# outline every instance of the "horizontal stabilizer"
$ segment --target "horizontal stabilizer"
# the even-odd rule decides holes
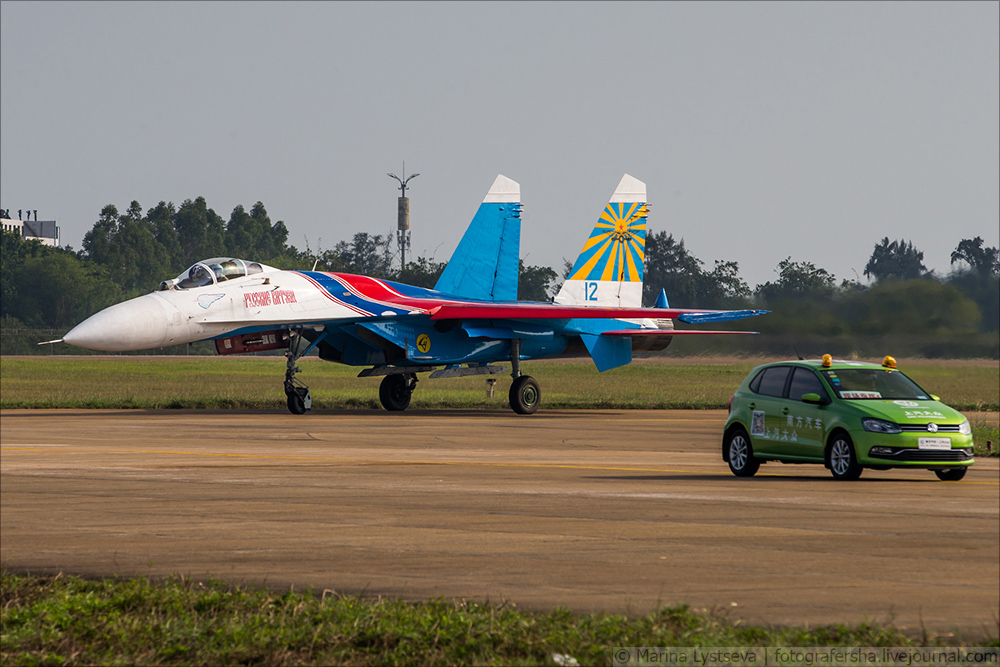
[[[700,324],[714,322],[729,321],[766,314],[771,311],[759,310],[738,310],[734,311],[722,311],[698,313],[688,313],[677,316],[677,319],[683,322],[693,324]]]

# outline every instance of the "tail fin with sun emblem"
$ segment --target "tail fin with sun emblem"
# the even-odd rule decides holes
[[[645,183],[625,173],[554,301],[559,304],[641,308],[645,249],[647,208]]]

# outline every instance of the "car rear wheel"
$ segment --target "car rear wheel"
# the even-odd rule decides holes
[[[830,470],[836,480],[856,480],[861,476],[862,467],[858,464],[851,439],[844,433],[837,433],[830,447],[829,460]]]
[[[745,431],[741,428],[736,428],[729,434],[727,442],[728,462],[732,473],[739,477],[751,477],[756,474],[760,466],[760,460],[753,456],[753,451],[751,443]]]
[[[964,467],[960,468],[956,468],[941,470],[935,470],[935,473],[938,478],[943,481],[958,481],[964,478],[967,469]]]

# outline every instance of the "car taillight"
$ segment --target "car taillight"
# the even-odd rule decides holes
[[[729,400],[729,412],[731,413],[733,401],[735,397],[735,395],[731,395],[730,399]]]

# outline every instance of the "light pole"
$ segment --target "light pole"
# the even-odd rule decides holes
[[[393,173],[387,173],[387,175],[397,180],[400,184],[400,189],[403,195],[398,198],[398,216],[397,239],[401,257],[401,271],[405,270],[405,259],[406,251],[410,244],[409,201],[406,195],[407,182],[420,175],[416,173],[408,177],[405,174],[405,160],[403,166],[403,179]]]

